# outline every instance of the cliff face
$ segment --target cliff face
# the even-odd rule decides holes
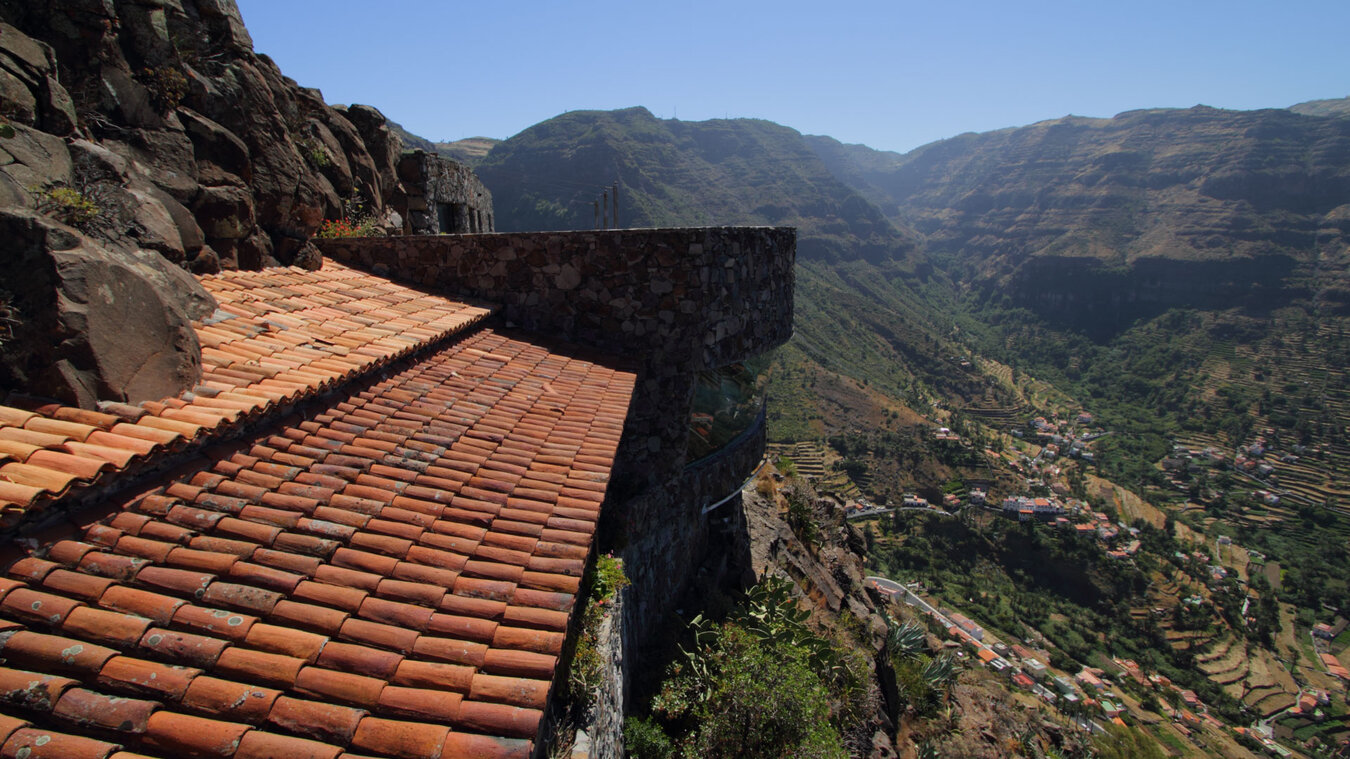
[[[1344,307],[1344,251],[1350,228],[1350,121],[1273,110],[1240,112],[1200,108],[1128,112],[1111,119],[1066,118],[992,133],[964,135],[925,146],[903,156],[813,137],[813,147],[835,173],[855,185],[895,221],[910,224],[925,236],[930,254],[966,283],[1007,295],[1056,321],[1082,316],[1081,304],[1093,304],[1102,317],[1089,331],[1111,333],[1133,320],[1173,307],[1276,306],[1315,292],[1337,308]]]
[[[0,4],[0,109],[12,134],[0,141],[0,220],[14,233],[0,261],[1,303],[10,318],[1,337],[0,388],[26,388],[88,407],[100,399],[135,401],[173,394],[195,383],[199,350],[187,322],[212,312],[212,299],[174,264],[200,272],[288,264],[316,267],[321,259],[309,240],[323,219],[340,217],[354,196],[379,219],[399,187],[396,165],[401,146],[380,112],[363,105],[339,110],[282,75],[272,61],[256,53],[233,0],[3,0]],[[123,325],[116,331],[90,329],[95,325]]]

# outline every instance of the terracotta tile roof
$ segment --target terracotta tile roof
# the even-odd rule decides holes
[[[0,527],[11,525],[32,509],[101,482],[143,462],[272,414],[276,407],[312,397],[350,379],[466,329],[490,314],[490,309],[445,299],[328,261],[320,272],[289,269],[221,273],[200,279],[219,302],[219,310],[194,326],[202,346],[203,380],[194,390],[178,398],[132,406],[114,404],[104,413],[22,398],[0,407]]]
[[[230,387],[163,403],[163,410],[220,410],[216,421],[156,413],[103,427],[52,409],[0,411],[11,434],[68,436],[61,444],[36,438],[44,452],[122,425],[177,434],[160,446],[203,438],[194,458],[140,492],[120,496],[6,547],[0,565],[0,756],[125,757],[524,757],[534,748],[635,381],[628,372],[481,327],[413,360],[392,361],[486,313],[338,267],[315,274],[283,271],[223,276],[207,282],[226,309],[248,312],[201,327],[218,339],[206,382]],[[256,431],[229,442],[208,439],[247,418],[257,421]],[[379,368],[327,397],[319,394],[361,367]],[[277,420],[277,403],[299,394],[316,398]],[[196,399],[258,402],[231,415]],[[223,375],[229,368],[281,367],[265,378]],[[149,418],[196,427],[169,429],[141,423]],[[150,450],[102,472],[133,467]],[[273,352],[246,359],[248,346],[265,346]],[[88,426],[90,430],[32,422],[39,419]]]

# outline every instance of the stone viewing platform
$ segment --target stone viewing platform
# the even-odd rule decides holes
[[[714,537],[706,507],[735,492],[756,467],[765,448],[762,420],[716,454],[693,461],[688,453],[693,399],[700,376],[755,358],[790,339],[792,331],[796,229],[761,227],[709,227],[390,237],[316,240],[326,258],[444,293],[491,302],[506,325],[628,358],[638,365],[636,384],[603,513],[600,548],[620,554],[632,585],[624,594],[618,639],[622,641],[601,686],[600,703],[623,704],[633,672],[709,553]],[[591,737],[607,745],[620,740],[613,724]]]

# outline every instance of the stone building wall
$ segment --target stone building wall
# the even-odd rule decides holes
[[[403,216],[406,234],[418,235],[490,233],[495,229],[491,194],[469,167],[424,151],[418,150],[401,155],[397,169],[405,192],[393,199],[392,206]]]
[[[621,554],[632,586],[623,594],[623,667],[614,676],[627,681],[632,667],[642,667],[643,653],[704,560],[709,540],[710,518],[701,509],[729,494],[751,473],[764,452],[763,419],[720,452],[690,465],[685,456],[696,373],[757,356],[785,342],[792,334],[795,230],[788,228],[694,228],[319,240],[323,255],[445,292],[493,302],[507,325],[577,343],[637,363],[639,378],[611,481],[600,534],[601,548]],[[618,739],[601,729],[593,737],[601,746]]]
[[[594,693],[595,701],[587,718],[578,728],[572,748],[566,759],[621,759],[624,755],[622,727],[630,677],[631,658],[626,655],[624,609],[623,598],[627,592],[617,594],[600,626],[595,648],[601,665],[600,681]]]

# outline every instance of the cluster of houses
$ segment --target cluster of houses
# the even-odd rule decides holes
[[[1228,568],[1218,563],[1213,563],[1209,555],[1200,551],[1187,552],[1175,551],[1172,555],[1173,559],[1194,576],[1201,577],[1208,573],[1211,587],[1229,577],[1230,573]],[[1217,541],[1221,545],[1231,545],[1231,539],[1227,536],[1220,536]]]
[[[1115,724],[1125,726],[1123,717],[1128,708],[1116,690],[1115,681],[1101,668],[1083,666],[1075,676],[1057,672],[1048,667],[1049,653],[1020,644],[1007,645],[996,639],[974,620],[959,612],[940,610],[913,590],[888,581],[890,588],[874,585],[882,594],[917,607],[944,627],[950,639],[945,646],[966,651],[977,662],[993,671],[1005,674],[1014,686],[1027,691],[1069,713],[1081,715],[1099,715]],[[1196,729],[1208,727],[1218,730],[1230,730],[1228,726],[1210,713],[1206,705],[1193,690],[1179,687],[1163,674],[1146,672],[1132,659],[1112,658],[1120,677],[1130,678],[1141,687],[1159,694],[1159,710],[1173,720],[1176,731],[1189,738]],[[1292,716],[1305,715],[1320,721],[1324,713],[1318,708],[1330,704],[1330,693],[1310,688],[1302,693],[1297,704],[1287,712]],[[1246,736],[1260,744],[1273,756],[1289,756],[1290,752],[1275,741],[1271,728],[1259,726],[1230,728],[1234,734]],[[1324,624],[1318,628],[1323,638],[1336,629]],[[1084,726],[1097,732],[1101,729],[1095,722],[1083,722]]]
[[[1289,451],[1281,452],[1272,449],[1265,436],[1261,436],[1235,450],[1230,463],[1228,454],[1212,446],[1198,447],[1175,442],[1170,452],[1159,464],[1168,475],[1169,482],[1179,490],[1187,490],[1190,478],[1207,469],[1230,469],[1258,480],[1274,483],[1279,480],[1275,460],[1287,464],[1297,463],[1308,449],[1301,445],[1292,445]],[[1264,489],[1252,492],[1251,496],[1269,506],[1280,504],[1280,495]],[[1266,429],[1265,435],[1274,435],[1274,430]]]
[[[1157,673],[1145,674],[1136,662],[1131,659],[1113,658],[1112,662],[1118,667],[1122,675],[1130,678],[1143,687],[1154,691],[1164,696],[1159,702],[1159,707],[1163,713],[1174,721],[1176,729],[1188,738],[1196,727],[1207,726],[1220,730],[1228,729],[1226,725],[1208,712],[1208,708],[1193,690],[1179,687],[1164,675]],[[1170,706],[1171,702],[1179,703],[1176,707]]]
[[[1044,662],[1049,659],[1049,653],[1034,651],[1020,644],[1009,646],[989,635],[981,625],[960,612],[939,610],[908,588],[890,595],[901,595],[906,603],[918,607],[944,627],[950,639],[946,646],[965,649],[977,662],[995,672],[1005,673],[1015,686],[1031,692],[1047,702],[1068,708],[1078,705],[1101,714],[1117,724],[1125,725],[1121,717],[1125,709],[1119,697],[1108,691],[1100,670],[1086,668],[1073,678],[1054,674]]]
[[[1113,658],[1113,662],[1123,674],[1142,686],[1167,696],[1159,701],[1160,710],[1175,722],[1176,729],[1188,738],[1197,727],[1206,726],[1221,730],[1228,729],[1226,725],[1208,712],[1207,707],[1194,691],[1177,686],[1165,676],[1157,673],[1145,674],[1136,662],[1130,659]],[[1324,690],[1309,688],[1302,692],[1296,704],[1286,711],[1291,716],[1306,716],[1319,722],[1325,719],[1320,707],[1330,704],[1330,694]],[[1276,742],[1271,726],[1258,724],[1252,727],[1233,727],[1233,733],[1250,738],[1259,744],[1272,756],[1290,757],[1293,753]],[[1179,706],[1173,707],[1168,702],[1177,702]]]
[[[1077,415],[1076,424],[1055,419],[1048,420],[1044,417],[1037,416],[1029,422],[1030,432],[1026,433],[1020,430],[1013,430],[1011,434],[1016,437],[1034,440],[1043,446],[1038,456],[1038,460],[1051,461],[1062,456],[1082,459],[1089,462],[1095,461],[1095,454],[1086,446],[1094,440],[1107,434],[1103,429],[1093,427],[1093,418],[1091,414],[1084,412]]]
[[[1107,551],[1108,556],[1119,559],[1128,558],[1137,553],[1140,547],[1139,530],[1119,522],[1112,522],[1109,516],[1102,512],[1092,511],[1089,505],[1078,499],[1061,500],[1057,497],[1008,496],[997,508],[1003,515],[1023,522],[1036,520],[1048,523],[1058,529],[1071,530],[1080,535],[1094,537],[1104,545],[1111,546]],[[996,508],[987,504],[986,508]]]

